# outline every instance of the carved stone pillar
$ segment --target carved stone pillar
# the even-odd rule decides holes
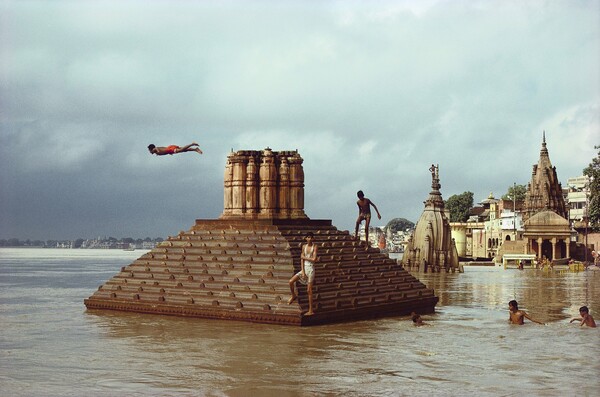
[[[570,240],[568,239],[563,240],[565,241],[566,249],[566,258],[570,258]]]
[[[280,161],[279,172],[279,187],[278,191],[279,197],[279,218],[286,219],[290,217],[290,188],[289,169],[289,165],[287,159],[283,156]]]
[[[248,159],[248,163],[246,167],[246,184],[245,201],[246,213],[251,214],[256,214],[259,212],[258,205],[258,175],[256,162],[254,156],[250,155]]]
[[[537,240],[538,246],[538,251],[537,255],[540,259],[541,261],[542,255],[542,248],[543,240],[542,238],[538,238]]]
[[[430,269],[432,268],[433,262],[431,252],[432,250],[431,237],[429,233],[425,236],[425,250],[424,254],[422,258],[424,265],[424,270],[422,271],[426,272]]]
[[[290,173],[289,180],[290,178],[290,215],[292,219],[299,219],[306,218],[304,211],[304,174],[302,164],[303,160],[297,152],[296,154],[288,159],[289,163]]]
[[[259,173],[260,177],[259,211],[261,217],[270,218],[274,218],[276,211],[277,202],[276,201],[277,170],[275,164],[275,159],[273,153],[270,148],[266,148],[262,153],[262,160]]]
[[[556,247],[557,241],[556,237],[554,237],[551,239],[552,249],[552,260],[559,259],[561,258],[557,258],[556,253]]]
[[[240,216],[245,213],[245,200],[246,168],[246,158],[239,152],[232,159],[233,176],[232,177],[232,215]]]
[[[224,178],[224,205],[223,216],[228,216],[232,214],[233,201],[232,200],[232,181],[233,177],[232,158],[234,156],[233,152],[228,155],[225,169]]]

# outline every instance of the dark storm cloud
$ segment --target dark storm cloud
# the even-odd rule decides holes
[[[561,180],[580,175],[595,153],[600,128],[599,15],[596,2],[321,2],[106,2],[8,2],[1,5],[0,66],[0,238],[69,238],[101,235],[164,236],[189,228],[195,218],[217,218],[222,211],[223,172],[226,156],[231,149],[298,149],[305,160],[307,214],[312,217],[332,219],[339,228],[351,228],[355,215],[355,192],[362,188],[378,205],[386,221],[399,215],[417,221],[430,188],[429,165],[439,162],[443,197],[473,190],[477,202],[492,192],[500,197],[513,182],[526,184],[538,156],[545,129],[551,158]],[[158,158],[148,155],[146,145],[186,144],[197,139],[205,153]]]

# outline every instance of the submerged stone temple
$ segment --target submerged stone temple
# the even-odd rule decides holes
[[[294,325],[310,325],[396,315],[433,312],[438,299],[431,290],[386,255],[334,227],[330,220],[310,220],[304,212],[304,183],[303,160],[297,151],[273,151],[268,148],[261,151],[244,150],[230,153],[227,159],[224,182],[224,210],[219,219],[197,220],[190,229],[168,239],[121,270],[84,301],[88,309],[101,309]],[[305,316],[308,304],[305,285],[298,284],[299,299],[290,306],[287,302],[290,292],[288,281],[300,268],[300,249],[308,231],[314,232],[318,253],[313,291],[315,315]]]
[[[417,268],[422,272],[456,271],[459,267],[459,259],[455,243],[451,236],[451,228],[445,212],[445,207],[440,190],[441,186],[439,179],[439,166],[433,165],[429,168],[432,176],[432,189],[427,200],[424,202],[425,208],[406,247],[402,263],[409,268]]]

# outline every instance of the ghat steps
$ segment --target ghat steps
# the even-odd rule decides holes
[[[242,219],[238,220],[198,220],[191,229],[168,239],[127,266],[95,291],[85,302],[88,309],[104,309],[196,317],[240,320],[256,322],[296,325],[310,325],[405,314],[415,311],[421,313],[433,312],[438,299],[433,292],[386,255],[332,226],[330,220],[253,220]],[[318,251],[313,291],[315,314],[310,316],[303,315],[308,305],[306,287],[298,284],[299,299],[291,305],[286,304],[290,294],[288,281],[300,268],[300,253],[305,234],[310,231],[314,233]]]

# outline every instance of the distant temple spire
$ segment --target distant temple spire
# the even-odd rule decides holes
[[[432,182],[431,187],[432,189],[426,202],[425,201],[426,207],[439,208],[444,209],[444,202],[440,191],[441,187],[439,176],[439,164],[437,165],[432,164],[429,170],[431,174],[432,178]]]
[[[446,217],[444,201],[440,190],[441,186],[439,178],[439,165],[432,164],[429,169],[432,179],[432,190],[424,203],[425,207],[406,248],[403,261],[406,266],[418,268],[423,272],[454,271],[458,268],[458,255],[455,243],[452,237],[448,218]]]
[[[556,168],[552,166],[549,156],[546,143],[545,130],[544,130],[541,150],[539,159],[537,164],[533,165],[532,176],[526,193],[525,204],[524,221],[541,210],[548,209],[556,213],[562,217],[568,219],[568,214],[562,192],[562,187],[557,177]]]

